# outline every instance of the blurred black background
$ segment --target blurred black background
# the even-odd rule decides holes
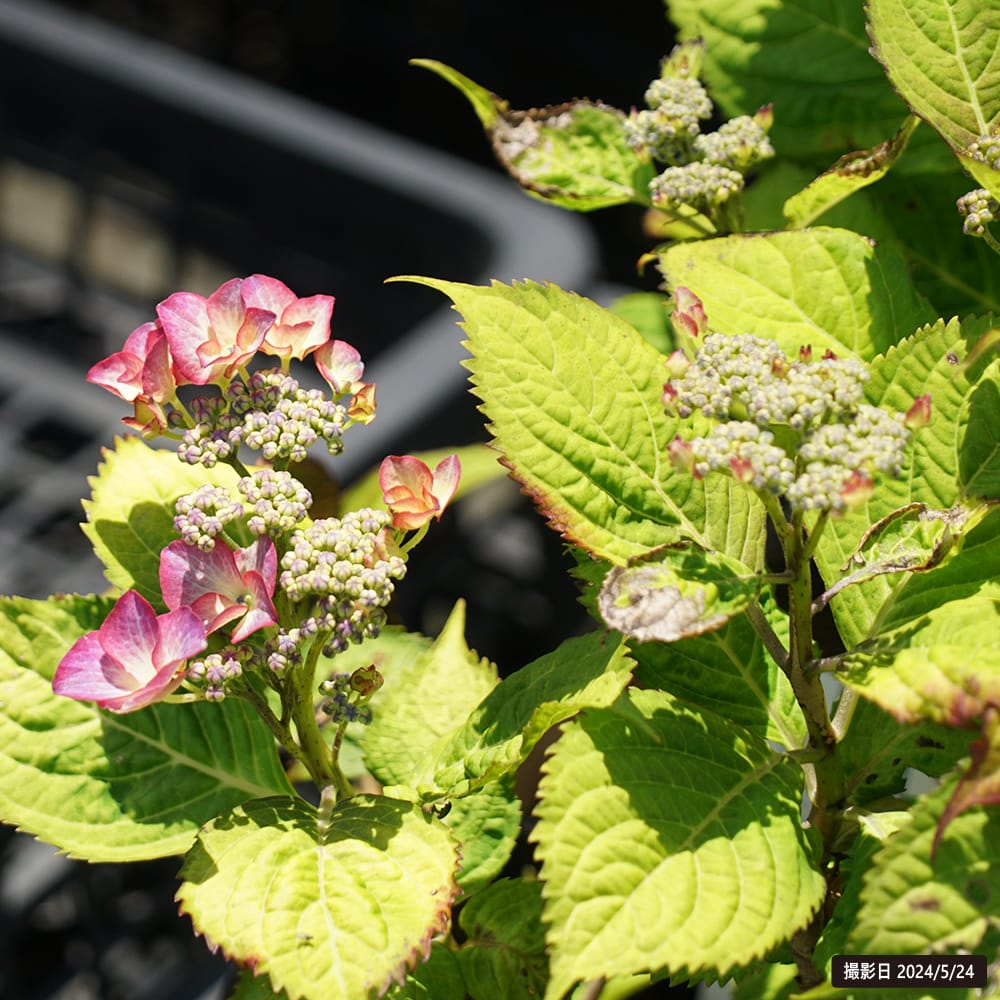
[[[412,57],[442,60],[509,101],[513,108],[540,107],[576,98],[599,99],[622,109],[641,104],[644,91],[674,42],[661,0],[626,0],[613,4],[596,0],[511,0],[505,3],[483,3],[472,0],[376,0],[369,2],[306,0],[61,0],[60,5],[142,34],[471,161],[493,166],[492,154],[472,110],[460,94],[428,71],[407,65]],[[586,216],[599,238],[606,279],[636,284],[635,261],[647,247],[638,229],[639,210],[625,207]]]

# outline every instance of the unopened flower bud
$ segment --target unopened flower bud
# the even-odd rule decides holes
[[[753,116],[753,121],[766,133],[770,131],[774,121],[773,104],[769,103],[761,106]]]
[[[755,472],[751,460],[737,456],[730,459],[729,464],[734,477],[737,481],[747,484],[752,483],[755,477]]]
[[[978,137],[966,147],[968,155],[981,162],[987,163],[990,167],[995,167],[1000,159],[1000,136],[995,131]]]
[[[384,678],[373,664],[359,668],[350,675],[350,688],[363,697],[369,697],[381,688],[384,682]]]
[[[701,478],[695,467],[695,456],[693,448],[679,436],[675,436],[668,447],[668,457],[672,466],[676,471],[693,474],[695,478]]]
[[[676,415],[678,404],[677,402],[678,394],[670,382],[666,382],[663,387],[663,392],[661,395],[661,403],[666,413],[670,415]]]
[[[840,493],[844,506],[848,509],[852,509],[862,506],[870,498],[874,491],[874,482],[868,474],[859,470],[855,470],[844,483]]]
[[[376,408],[375,397],[375,384],[359,382],[353,386],[354,394],[349,404],[347,412],[350,419],[356,423],[366,425],[374,421]]]
[[[681,349],[672,352],[667,358],[665,363],[668,373],[671,378],[682,378],[692,364]]]
[[[696,337],[703,335],[707,327],[707,317],[702,302],[695,293],[685,286],[679,286],[675,289],[673,297],[674,309],[670,317],[675,331],[679,336]]]
[[[985,189],[979,188],[971,191],[960,197],[956,202],[956,207],[964,219],[963,230],[966,235],[981,237],[986,236],[986,227],[1000,216],[1000,203]]]
[[[931,394],[924,394],[915,398],[913,403],[904,416],[903,423],[906,428],[912,431],[918,430],[930,423],[931,413]]]
[[[695,149],[706,162],[726,167],[744,174],[760,162],[774,156],[774,151],[764,129],[752,118],[745,116],[738,116],[726,122],[714,132],[696,136],[693,143]]]
[[[723,165],[699,161],[668,167],[649,183],[650,194],[654,206],[665,211],[677,210],[683,207],[691,208],[699,212],[711,214],[744,189],[744,178],[739,172]]]

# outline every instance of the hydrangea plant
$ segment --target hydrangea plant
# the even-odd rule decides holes
[[[991,7],[969,0],[870,0],[867,10],[811,0],[672,0],[667,7],[682,37],[632,112],[585,100],[523,113],[451,68],[419,59],[467,95],[506,168],[531,195],[578,211],[641,204],[663,290],[627,297],[611,311],[559,287],[529,282],[481,287],[409,277],[449,297],[463,318],[472,381],[502,463],[564,540],[595,628],[504,677],[465,646],[461,603],[434,640],[386,624],[410,551],[472,480],[490,477],[479,452],[391,457],[330,509],[317,510],[303,464],[313,446],[339,455],[347,432],[376,414],[358,351],[330,336],[331,297],[299,298],[273,277],[236,278],[208,297],[179,291],[88,376],[130,404],[129,435],[107,452],[86,504],[85,530],[107,571],[108,595],[3,599],[0,623],[0,816],[76,856],[99,862],[184,854],[178,900],[200,934],[247,969],[234,996],[608,999],[636,994],[653,982],[731,981],[741,998],[854,997],[881,974],[880,955],[904,997],[1000,996],[1000,511],[1000,364],[995,357],[998,274],[990,225],[996,212],[1000,26]],[[536,801],[520,803],[512,777],[549,733]],[[528,807],[536,868],[505,870]],[[312,360],[322,391],[291,368]]]

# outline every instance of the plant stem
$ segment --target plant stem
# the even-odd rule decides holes
[[[830,720],[820,673],[814,669],[811,558],[826,520],[821,517],[817,522],[809,539],[805,539],[802,512],[796,512],[791,519],[791,530],[783,540],[785,559],[792,578],[789,588],[789,617],[790,639],[786,673],[805,719],[808,735],[808,748],[818,755],[811,763],[804,766],[811,803],[808,823],[821,834],[823,846],[822,865],[826,871],[841,826],[845,783],[842,765],[837,751],[838,735]],[[813,954],[826,919],[822,908],[808,926],[794,935],[791,944],[797,967],[799,983],[804,990],[819,984],[824,979],[815,966]]]
[[[317,637],[313,642],[289,689],[289,697],[292,703],[291,712],[302,753],[301,758],[315,784],[320,788],[333,787],[338,800],[353,795],[353,789],[325,744],[316,717],[315,701],[313,696],[316,669],[323,644],[321,637]]]
[[[817,547],[823,530],[828,522],[830,515],[829,510],[825,510],[820,513],[813,528],[810,532],[800,558],[807,563],[811,561]]]
[[[787,671],[789,654],[768,621],[757,601],[751,601],[745,610],[748,618],[767,651],[783,671]]]
[[[983,234],[982,233],[985,243],[995,252],[1000,254],[1000,244],[991,234],[988,229],[984,229]]]
[[[813,630],[811,564],[807,554],[815,549],[816,529],[808,543],[804,539],[801,513],[795,513],[791,523],[792,531],[785,548],[786,562],[794,577],[789,586],[789,613],[790,643],[787,672],[793,691],[805,717],[810,747],[824,752],[814,765],[815,785],[810,823],[820,830],[826,847],[832,843],[839,823],[839,813],[844,793],[844,776],[836,753],[837,735],[831,723],[826,704],[826,698],[819,673],[812,669]],[[822,524],[817,522],[816,528],[821,530]]]
[[[285,750],[297,759],[302,760],[302,751],[289,732],[287,727],[274,714],[264,698],[255,690],[249,687],[245,687],[233,693],[238,697],[250,703],[270,730],[277,741]]]

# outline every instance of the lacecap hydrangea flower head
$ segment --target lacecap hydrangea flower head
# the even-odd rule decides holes
[[[356,348],[331,336],[332,296],[298,297],[279,279],[254,275],[228,281],[209,296],[177,291],[158,305],[155,319],[131,333],[122,350],[95,365],[87,377],[135,407],[125,423],[144,437],[173,439],[180,462],[207,469],[223,463],[237,472],[225,487],[215,478],[173,500],[175,537],[159,551],[159,594],[124,593],[100,628],[80,638],[60,662],[54,681],[55,692],[118,712],[133,711],[159,701],[219,701],[234,693],[252,701],[278,736],[288,722],[272,715],[258,693],[263,682],[285,699],[299,682],[315,690],[294,694],[295,705],[312,703],[325,689],[311,680],[321,656],[331,657],[381,631],[396,583],[406,574],[406,556],[455,495],[461,470],[457,456],[446,457],[433,471],[414,456],[391,456],[382,463],[380,479],[386,509],[363,509],[311,520],[312,494],[291,470],[320,442],[332,456],[342,452],[344,432],[354,424],[368,424],[375,416],[374,385],[363,381],[364,365]],[[311,359],[326,389],[305,387],[291,372],[291,363]],[[353,712],[374,688],[350,695]],[[294,723],[298,736],[312,725],[304,715]]]

